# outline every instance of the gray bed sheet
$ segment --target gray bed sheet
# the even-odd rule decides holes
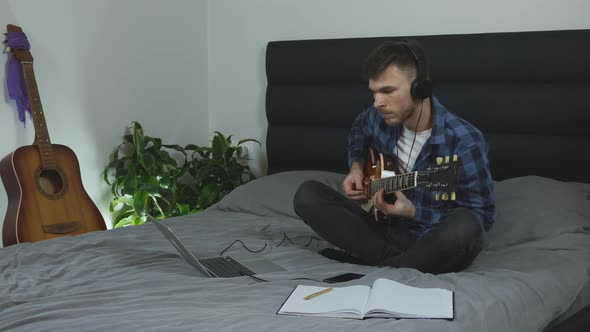
[[[376,331],[541,331],[552,322],[567,316],[569,307],[589,305],[589,298],[580,294],[588,284],[590,269],[590,184],[565,183],[539,177],[516,178],[496,183],[498,217],[496,224],[486,236],[485,248],[472,266],[463,272],[438,275],[424,274],[412,269],[379,268],[340,263],[323,258],[317,251],[330,245],[316,236],[292,211],[291,200],[297,187],[303,180],[314,179],[339,188],[343,175],[333,173],[297,171],[266,176],[238,188],[205,212],[171,219],[165,221],[198,256],[217,255],[236,240],[285,268],[285,271],[259,275],[270,282],[259,283],[248,277],[221,279],[206,279],[179,257],[165,237],[151,224],[0,248],[0,331],[268,331],[331,330],[348,331],[366,329]],[[455,291],[456,319],[452,321],[420,319],[370,319],[364,320],[281,316],[274,314],[297,284],[317,285],[319,280],[345,272],[365,273],[365,277],[341,285],[363,284],[370,285],[375,279],[384,277],[417,287],[440,287]],[[251,255],[239,242],[225,252],[231,256]]]

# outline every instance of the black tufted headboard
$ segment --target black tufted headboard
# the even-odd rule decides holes
[[[430,60],[431,76],[434,82],[434,93],[447,108],[472,123],[484,132],[490,146],[490,158],[493,177],[497,180],[526,175],[538,175],[566,181],[590,182],[590,30],[552,31],[420,36],[412,36],[423,44]],[[268,174],[289,170],[311,169],[347,172],[346,148],[348,131],[356,115],[372,103],[367,82],[362,79],[361,70],[364,59],[370,50],[385,40],[404,37],[284,41],[269,42],[266,57],[267,80],[266,109],[268,123],[267,142]]]

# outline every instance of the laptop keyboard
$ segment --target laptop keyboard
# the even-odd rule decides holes
[[[199,259],[199,262],[206,267],[209,272],[214,276],[219,277],[235,277],[247,275],[254,275],[255,273],[236,261],[229,257],[211,257],[207,258]]]

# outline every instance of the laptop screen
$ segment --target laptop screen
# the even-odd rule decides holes
[[[150,215],[147,215],[150,220],[164,235],[172,244],[176,248],[179,253],[187,262],[193,266],[207,277],[213,277],[202,264],[198,260],[186,246],[182,242],[171,229]]]

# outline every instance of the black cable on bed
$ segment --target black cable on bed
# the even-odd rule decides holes
[[[280,243],[275,246],[277,247],[281,246],[284,242],[286,240],[287,240],[292,244],[296,244],[285,234],[287,233],[283,233],[284,236]]]
[[[275,246],[278,247],[282,245],[285,241],[286,240],[290,242],[291,244],[295,245],[295,242],[290,239],[285,232],[284,234],[283,232],[283,238],[280,242],[280,243]],[[311,244],[313,240],[320,241],[320,239],[313,236],[310,236],[309,240],[305,246],[306,247],[307,247]]]
[[[322,240],[313,236],[310,236],[310,240],[309,241],[305,246],[306,247],[308,247],[311,243],[313,240],[319,241]]]
[[[269,281],[255,276],[244,272],[243,271],[239,271],[239,274],[243,276],[247,276],[257,281],[262,282],[269,282]]]
[[[240,239],[234,241],[227,247],[220,252],[219,256],[221,256],[236,243],[238,242],[248,251],[252,253],[257,253],[262,252],[265,248],[266,250],[267,244],[265,243],[264,245],[261,249],[257,250],[253,250],[247,247]],[[295,245],[295,243],[288,237],[286,233],[283,233],[283,238],[280,243],[275,246],[278,247],[282,245],[285,241],[286,240],[290,242],[291,244]],[[306,247],[307,247],[311,244],[313,240],[319,241],[320,239],[317,238],[313,236],[310,236],[309,240],[305,246]]]
[[[253,250],[247,247],[240,239],[234,241],[227,247],[220,252],[219,255],[220,257],[236,243],[240,243],[246,250],[252,253],[258,253],[266,249],[267,245],[266,242],[261,249],[257,250]],[[241,271],[238,272],[242,276],[247,276],[259,282],[269,282],[269,281]],[[295,243],[288,237],[286,233],[283,233],[283,238],[279,244],[277,244],[277,247],[281,246],[287,239],[291,244],[295,245]],[[310,278],[306,278],[294,278],[288,280],[309,280],[311,281],[322,282],[322,281]],[[314,239],[318,241],[321,240],[315,237],[311,236],[305,247],[308,247]]]
[[[267,246],[266,242],[263,247],[261,249],[257,250],[252,250],[247,247],[241,240],[235,240],[235,241],[223,250],[221,252],[218,256],[222,256],[224,252],[231,248],[236,242],[238,242],[248,251],[252,253],[258,253],[264,250]]]
[[[263,279],[250,274],[248,274],[242,271],[238,271],[241,276],[247,276],[259,282],[269,282],[269,280]],[[300,278],[296,278],[288,279],[289,280],[308,280],[318,282],[325,282],[323,281],[311,278],[299,277]]]
[[[325,282],[320,280],[309,278],[302,277],[298,278],[293,278],[288,280],[307,280],[319,282]]]

